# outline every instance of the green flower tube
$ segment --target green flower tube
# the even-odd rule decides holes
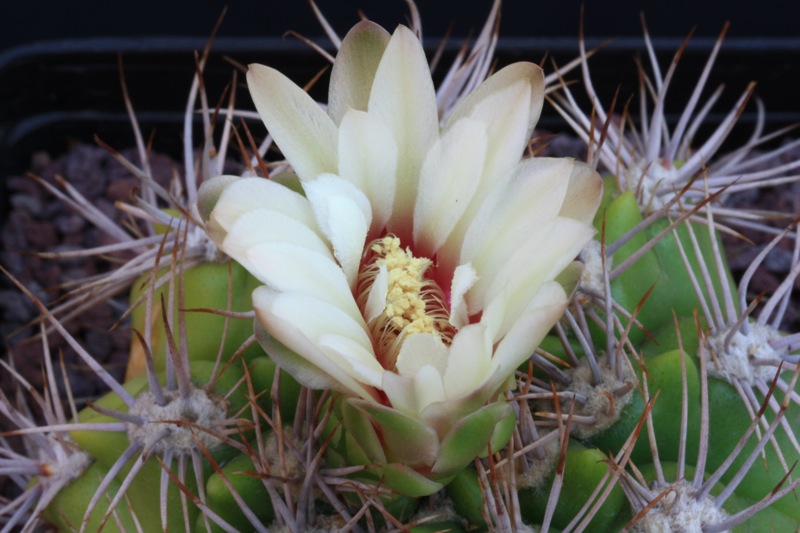
[[[394,410],[339,395],[327,429],[334,430],[328,450],[329,462],[338,465],[366,465],[366,473],[376,482],[380,482],[403,495],[411,497],[426,496],[439,490],[478,456],[485,456],[489,449],[499,450],[504,447],[513,431],[515,420],[513,410],[505,400],[491,403],[465,416],[448,426],[448,430],[442,437],[428,425]]]

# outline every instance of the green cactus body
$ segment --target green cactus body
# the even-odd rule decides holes
[[[473,466],[469,466],[458,473],[447,487],[447,493],[454,503],[455,509],[459,515],[468,521],[470,525],[475,527],[480,531],[486,531],[487,525],[483,513],[484,508],[486,504],[484,494],[481,488],[477,472]]]
[[[699,307],[694,287],[681,255],[682,248],[695,276],[700,277],[700,266],[689,231],[685,225],[679,225],[673,233],[666,234],[645,254],[612,281],[612,293],[616,301],[629,311],[636,309],[647,292],[652,286],[652,291],[641,307],[637,318],[648,331],[673,327],[673,313],[681,319],[690,321],[687,333],[696,328],[692,319],[694,311]],[[637,201],[632,192],[626,192],[609,203],[605,213],[605,237],[607,243],[613,243],[643,220]],[[613,265],[617,266],[646,245],[670,224],[669,219],[658,219],[634,237],[613,254]],[[706,265],[715,265],[715,253],[708,230],[704,225],[692,223],[692,228]],[[631,328],[630,340],[637,346],[647,340],[645,334],[637,328]],[[715,277],[714,282],[716,294],[721,294],[721,281]],[[726,267],[728,285],[735,291],[735,285]],[[702,287],[704,297],[708,298],[707,289]]]
[[[658,393],[658,397],[651,410],[653,425],[661,458],[668,461],[677,459],[679,445],[682,403],[682,367],[680,351],[674,350],[647,360],[648,388],[651,399]],[[587,441],[591,445],[610,453],[615,453],[620,450],[641,419],[644,411],[644,402],[641,395],[634,393],[630,402],[623,410],[616,424]],[[700,377],[694,362],[686,355],[685,360],[688,399],[687,456],[690,461],[696,460],[699,440],[700,414]],[[652,461],[647,428],[644,424],[630,459],[636,464],[646,464]]]
[[[229,283],[231,290],[231,311],[243,312],[252,310],[251,292],[262,284],[237,263],[230,262],[230,276],[228,263],[203,263],[187,269],[182,273],[184,288],[183,309],[208,309],[227,310]],[[236,351],[253,333],[252,320],[228,319],[226,329],[226,317],[206,312],[183,312],[187,330],[188,353],[191,360],[215,361],[219,355],[221,339],[225,336],[223,360],[230,358]],[[168,300],[168,283],[154,293],[151,318],[152,334],[149,344],[157,370],[164,370],[166,362],[167,342],[160,302]],[[143,346],[135,335],[131,344],[131,355],[126,380],[145,373]],[[131,311],[132,328],[143,334],[145,330],[146,306],[144,300]],[[150,281],[149,273],[136,280],[131,290],[130,300],[133,304],[147,292]],[[178,279],[176,276],[174,296],[175,306],[172,329],[176,344],[180,347],[180,337],[177,330],[179,312],[178,297]],[[265,354],[258,344],[254,342],[242,355],[246,360]],[[165,268],[158,275],[170,275]]]
[[[252,526],[224,481],[223,476],[229,482],[258,519],[264,524],[268,524],[274,520],[275,516],[269,495],[261,479],[257,474],[251,457],[246,454],[239,454],[228,462],[222,469],[222,474],[216,472],[209,477],[206,483],[206,494],[208,507],[232,526],[241,531],[252,530]],[[202,516],[198,516],[196,531],[206,531],[205,523]],[[223,530],[211,522],[211,530],[215,532]]]
[[[59,492],[41,516],[60,531],[77,531],[82,523],[87,506],[108,471],[102,464],[95,462],[86,469],[83,474]],[[145,531],[160,531],[157,513],[150,512],[141,506],[138,501],[132,501],[131,506],[123,505],[117,506],[115,515],[107,520],[102,530],[107,533],[117,533],[123,531],[136,531],[135,523],[130,511],[135,512],[138,522]],[[120,482],[114,479],[106,491],[107,498],[101,498],[97,507],[90,516],[86,527],[87,531],[99,531],[103,517],[107,511],[109,502],[119,490]]]
[[[75,442],[95,458],[96,469],[104,472],[111,468],[131,444],[128,432],[114,431],[76,430],[69,433]],[[156,453],[152,453],[135,477],[126,492],[126,497],[142,509],[151,509],[142,513],[156,521],[153,528],[144,528],[148,531],[161,529],[160,515],[151,511],[160,507],[160,486],[162,474],[162,467]],[[226,398],[228,416],[247,416],[249,412],[247,395],[241,384],[244,373],[238,366],[232,365],[215,379],[214,395]],[[169,528],[183,529],[184,517],[183,508],[187,508],[188,523],[193,523],[199,510],[192,504],[184,505],[181,500],[184,496],[176,484],[171,482],[167,499]],[[209,383],[215,364],[205,361],[193,361],[190,365],[192,381],[197,384]],[[80,423],[96,423],[119,422],[114,418],[86,407],[77,417]],[[94,403],[100,407],[126,412],[127,408],[121,398],[112,391]],[[221,443],[208,451],[215,462],[224,463],[235,454],[235,448]],[[146,378],[142,376],[124,384],[125,389],[138,399],[148,390]],[[123,481],[139,458],[137,453],[117,474],[115,484]],[[73,505],[81,509],[81,513],[87,508],[91,494],[86,498],[74,497]],[[185,483],[187,489],[195,493],[197,488],[191,476],[187,476]],[[210,463],[204,466],[205,477],[212,472]],[[250,431],[243,427],[242,434],[246,436]],[[66,492],[74,491],[68,486]],[[166,380],[162,374],[162,383]]]
[[[250,377],[255,394],[259,395],[258,402],[264,412],[271,416],[272,401],[270,396],[277,367],[274,361],[267,356],[254,357],[249,363]],[[280,393],[279,398],[281,419],[285,422],[293,421],[301,389],[300,384],[288,372],[280,371]]]
[[[714,471],[735,447],[751,423],[752,415],[747,410],[735,389],[728,383],[718,379],[709,378],[709,422],[710,422],[708,471]],[[767,443],[763,451],[750,468],[736,491],[739,496],[758,500],[769,494],[787,474],[780,462],[772,443]],[[785,458],[789,469],[800,461],[800,457],[784,428],[780,427],[775,432],[774,437]],[[800,503],[795,495],[790,493],[774,503],[772,508],[792,518],[800,523]],[[736,473],[756,445],[757,435],[752,435],[744,449],[738,456],[731,467],[722,477],[722,482],[728,482]],[[793,402],[786,414],[786,420],[796,435],[800,429],[800,406]],[[773,417],[770,411],[766,409],[765,418],[770,422]],[[780,393],[777,400],[781,402]],[[792,479],[797,478],[794,473]]]
[[[588,448],[571,439],[568,446],[564,468],[563,486],[559,500],[552,518],[552,526],[561,529],[568,525],[588,500],[603,478],[609,471],[606,461],[606,457],[600,450]],[[543,520],[550,492],[542,488],[519,490],[520,510],[524,521],[529,524],[540,524]],[[615,486],[587,527],[587,531],[606,531],[617,517],[625,501],[624,494],[620,486]],[[548,487],[552,482],[552,477],[546,483]]]

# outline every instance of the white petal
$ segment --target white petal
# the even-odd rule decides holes
[[[318,368],[323,376],[329,376],[348,390],[366,399],[372,399],[373,393],[359,380],[360,372],[355,372],[352,365],[331,351],[323,352],[320,347],[320,339],[328,334],[333,335],[344,336],[367,350],[371,350],[371,343],[361,324],[354,320],[340,309],[323,301],[304,294],[278,292],[266,287],[259,287],[253,293],[253,304],[257,318],[264,329],[279,342],[309,363],[312,368]],[[317,379],[313,372],[302,372],[304,382],[324,384],[324,380]]]
[[[224,190],[234,182],[243,179],[237,176],[224,175],[222,176],[217,176],[207,179],[202,182],[198,191],[198,198],[197,207],[201,217],[204,222],[209,221],[212,212]]]
[[[354,287],[371,219],[371,210],[369,202],[362,192],[351,183],[337,176],[330,174],[324,174],[314,180],[306,181],[303,186],[320,228],[330,241],[333,247],[334,254],[346,276],[350,289]]]
[[[349,108],[366,111],[373,80],[381,58],[390,39],[390,34],[380,26],[370,21],[361,21],[352,28],[343,39],[332,68],[328,101],[328,114],[338,125]]]
[[[287,372],[291,375],[302,385],[308,388],[318,390],[333,390],[348,393],[356,389],[346,387],[339,381],[287,347],[276,339],[264,329],[258,319],[254,323],[254,333],[260,345],[282,370]],[[358,383],[352,386],[358,387]]]
[[[492,357],[492,340],[484,324],[471,324],[459,330],[454,338],[450,348],[450,353],[446,370],[444,376],[444,385],[448,400],[454,400],[462,397],[474,391],[488,378]]]
[[[396,195],[390,230],[402,234],[411,231],[410,216],[413,210],[421,166],[428,149],[438,134],[438,115],[434,88],[424,51],[417,37],[406,27],[398,25],[384,53],[374,79],[367,112],[375,115],[390,128],[398,148],[398,166]]]
[[[337,307],[350,316],[352,320],[363,321],[343,272],[333,260],[301,246],[282,243],[264,243],[249,248],[243,265],[260,281],[278,291],[302,293],[324,301]]]
[[[576,219],[588,225],[592,225],[596,213],[603,196],[603,181],[600,175],[593,169],[583,162],[576,161],[571,174],[566,197],[569,201],[565,201],[559,214],[561,216]]]
[[[419,412],[429,405],[433,403],[445,401],[447,398],[440,371],[431,365],[424,365],[417,370],[414,379],[414,386],[415,398],[417,406],[417,412]]]
[[[442,341],[438,334],[426,333],[414,333],[406,336],[403,340],[401,348],[396,360],[397,371],[402,376],[413,378],[421,367],[429,365],[435,368],[443,375],[447,366],[448,348]]]
[[[477,273],[470,263],[464,265],[460,265],[455,269],[451,285],[450,308],[450,316],[449,321],[451,325],[458,329],[464,327],[469,321],[469,314],[467,305],[465,299],[465,295],[478,279]]]
[[[239,178],[227,185],[221,193],[210,216],[210,221],[225,232],[229,231],[232,225],[244,214],[250,211],[264,209],[279,212],[297,220],[304,225],[316,231],[316,221],[306,198],[284,186],[264,178]]]
[[[351,110],[343,117],[339,130],[339,175],[360,188],[369,199],[372,207],[373,221],[373,229],[377,232],[384,228],[391,214],[395,197],[397,165],[398,161],[397,146],[390,130],[379,118],[364,112]]]
[[[385,265],[381,265],[370,289],[364,309],[364,317],[367,324],[371,323],[375,318],[384,313],[386,306],[386,300],[388,293],[388,271]]]
[[[463,117],[472,117],[492,123],[489,129],[491,138],[496,140],[494,148],[502,149],[504,145],[514,145],[519,159],[522,149],[519,145],[519,136],[505,138],[504,125],[515,123],[517,118],[522,118],[525,122],[526,133],[522,133],[522,142],[527,143],[534,127],[540,116],[544,100],[544,76],[540,67],[530,62],[516,62],[500,70],[488,78],[456,107],[446,123],[446,127]],[[506,92],[510,87],[518,85],[521,81],[531,89],[522,92],[527,93],[529,100],[526,104],[510,95],[520,90]],[[500,134],[495,138],[493,134]]]
[[[264,209],[249,210],[238,218],[234,224],[230,227],[227,235],[220,245],[224,252],[248,269],[252,267],[247,257],[248,250],[254,246],[266,243],[282,243],[291,244],[305,248],[333,260],[328,243],[318,234],[307,226],[293,217],[280,212]]]
[[[377,388],[381,387],[385,371],[377,360],[372,350],[365,348],[362,344],[344,336],[332,334],[320,335],[319,342],[320,348],[330,357],[346,362],[349,366],[348,374],[361,382]]]
[[[493,257],[491,262],[486,262],[487,270],[481,272],[482,277],[469,292],[467,299],[471,314],[484,306],[501,292],[506,285],[510,288],[509,308],[511,314],[522,310],[544,282],[552,280],[575,259],[577,255],[594,234],[594,228],[571,219],[559,218],[537,229],[508,256],[503,260]]]
[[[544,93],[544,79],[540,68],[530,63],[516,63],[501,70],[486,80],[457,106],[443,128],[446,132],[461,120],[467,118],[484,122],[487,128],[488,143],[483,172],[472,202],[467,208],[461,221],[454,229],[439,255],[440,266],[446,271],[453,269],[458,264],[461,245],[470,223],[482,209],[486,199],[491,197],[493,192],[503,189],[512,177],[514,167],[518,164],[529,141],[531,132],[541,112]]]
[[[492,389],[500,386],[533,352],[544,337],[560,318],[563,314],[567,304],[567,297],[561,285],[556,282],[550,282],[543,285],[523,313],[516,319],[495,350],[491,363],[491,369],[487,374],[492,376]]]
[[[480,275],[484,276],[484,261],[493,258],[503,262],[533,231],[557,216],[563,204],[573,164],[571,159],[533,158],[520,162],[510,182],[492,191],[473,219],[465,235],[459,263],[471,262]]]
[[[415,416],[419,413],[414,388],[414,383],[413,379],[401,376],[393,372],[384,372],[382,389],[389,400],[391,406],[404,414],[411,416]]]
[[[301,180],[312,179],[325,172],[337,172],[337,129],[335,124],[309,95],[285,76],[276,70],[262,65],[250,64],[247,76],[248,86],[255,105],[269,132],[284,155],[294,168]]]
[[[458,223],[472,201],[483,174],[488,139],[485,123],[465,118],[457,122],[434,143],[422,167],[418,193],[414,213],[414,240],[423,255],[433,256],[443,244]]]

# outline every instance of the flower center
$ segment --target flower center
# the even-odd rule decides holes
[[[455,332],[449,322],[449,312],[442,289],[429,275],[433,261],[425,257],[415,257],[410,248],[402,248],[399,237],[388,235],[372,242],[367,249],[357,285],[358,303],[367,320],[377,355],[383,367],[393,371],[398,353],[406,336],[421,333],[437,334],[449,346]],[[376,291],[386,291],[380,303],[384,306],[380,313],[370,312],[370,304],[382,293],[372,294]]]

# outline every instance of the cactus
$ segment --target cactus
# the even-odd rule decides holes
[[[682,48],[664,75],[654,61],[652,79],[642,72],[642,98],[654,98],[639,127],[625,109],[621,122],[595,96],[584,40],[576,62],[547,77],[533,64],[513,64],[490,75],[500,1],[496,1],[469,54],[465,46],[436,89],[417,36],[419,19],[412,2],[413,28],[399,27],[393,34],[364,20],[341,40],[313,6],[337,50],[326,110],[276,70],[251,65],[247,81],[271,140],[244,152],[241,176],[222,175],[232,120],[225,120],[219,135],[200,79],[207,49],[191,90],[186,123],[198,107],[205,123],[201,164],[196,168],[187,134],[184,180],[170,194],[151,179],[147,168],[115,156],[143,181],[139,199],[119,208],[139,219],[146,233],[134,235],[91,208],[85,215],[118,241],[111,248],[137,250],[138,256],[51,307],[17,284],[40,310],[45,391],[39,392],[5,362],[17,390],[0,392],[0,413],[16,428],[0,437],[0,472],[19,488],[19,497],[0,504],[2,531],[48,523],[59,530],[150,531],[473,531],[733,531],[797,529],[800,519],[795,468],[798,458],[797,334],[779,327],[800,265],[795,223],[789,222],[757,256],[737,286],[727,265],[720,235],[749,225],[764,226],[763,219],[724,207],[723,198],[745,188],[780,184],[797,163],[752,173],[746,156],[769,139],[758,130],[747,144],[726,155],[716,153],[754,90],[750,85],[715,133],[694,149],[694,132],[708,110],[699,101],[726,31],[722,33],[674,130],[664,123],[663,108]],[[117,382],[63,324],[95,300],[130,290],[131,360],[125,379]],[[547,94],[551,105],[589,146],[588,162],[522,156]],[[60,373],[47,344],[48,328],[62,336],[111,391],[79,410],[69,392],[59,395]],[[772,295],[752,299],[747,284],[770,250],[793,239],[793,268]],[[578,65],[594,110],[581,109],[563,78]],[[47,187],[67,201],[81,204],[77,190]],[[268,160],[267,150],[273,137],[286,160]],[[645,48],[655,56],[645,29]]]

